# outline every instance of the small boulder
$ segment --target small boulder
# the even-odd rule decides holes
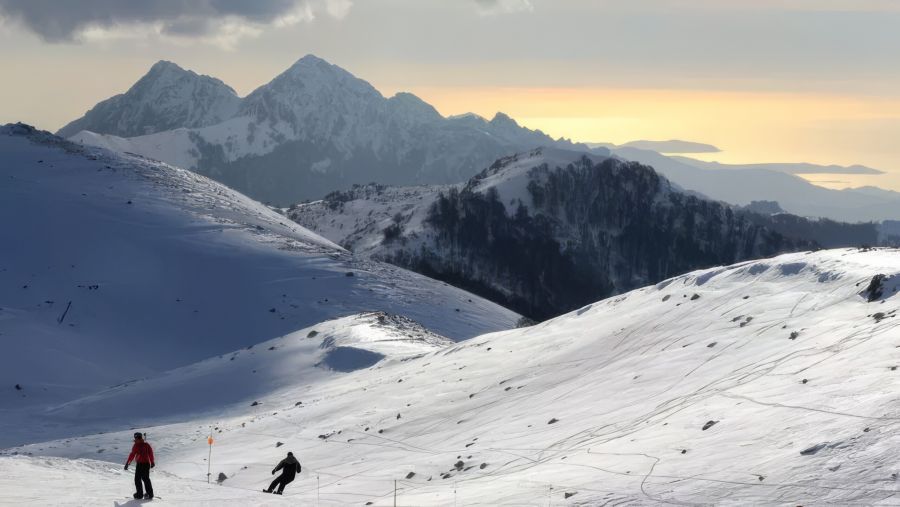
[[[827,446],[827,443],[821,443],[816,445],[815,445],[800,451],[800,455],[814,455]]]

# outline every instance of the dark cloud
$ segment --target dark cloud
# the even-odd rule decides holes
[[[289,14],[300,5],[304,4],[306,0],[77,0],[0,0],[0,15],[17,21],[49,42],[66,42],[75,40],[82,31],[89,28],[109,29],[120,25],[161,23],[163,32],[183,36],[203,36],[212,31],[223,18],[237,18],[253,23],[264,24]]]

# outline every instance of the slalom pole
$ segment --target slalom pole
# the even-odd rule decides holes
[[[208,461],[208,467],[207,480],[208,484],[210,483],[211,469],[211,453],[212,447],[214,440],[212,436],[210,434],[207,441],[209,446]]]
[[[397,480],[394,480],[394,492],[393,507],[396,507],[397,505]]]

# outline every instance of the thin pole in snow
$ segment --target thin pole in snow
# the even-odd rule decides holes
[[[208,456],[208,465],[207,482],[210,483],[211,471],[211,452],[213,443],[213,439],[211,435],[208,438],[209,451]]]
[[[454,507],[457,507],[457,485],[458,484],[454,483]]]
[[[396,507],[397,505],[397,480],[394,480],[394,493],[393,506]]]
[[[552,505],[552,489],[553,491],[552,484],[549,486],[548,493],[548,507],[551,507]]]
[[[61,324],[65,318],[72,304],[72,301],[70,300],[67,305],[66,309],[58,319],[58,324]]]
[[[317,482],[317,507],[319,506],[320,498],[320,480],[318,475],[316,476]]]

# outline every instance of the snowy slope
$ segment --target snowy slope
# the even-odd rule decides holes
[[[528,152],[513,155],[497,161],[493,165],[477,175],[467,183],[466,188],[479,193],[484,193],[491,189],[496,190],[500,201],[505,207],[509,214],[515,213],[517,206],[521,204],[534,210],[534,205],[528,186],[534,179],[530,172],[537,167],[544,166],[552,170],[558,168],[566,168],[573,164],[577,164],[584,160],[594,164],[607,158],[602,156],[577,151],[554,148],[542,148]]]
[[[211,470],[229,476],[222,488],[259,489],[269,480],[269,469],[289,449],[299,456],[305,470],[285,493],[296,503],[328,505],[391,505],[394,481],[398,480],[398,505],[531,505],[670,504],[898,505],[900,493],[896,456],[900,450],[900,321],[895,317],[900,309],[900,250],[835,250],[796,254],[695,272],[593,304],[537,326],[487,335],[415,358],[378,363],[375,367],[282,390],[259,399],[260,405],[231,408],[216,415],[147,429],[159,455],[157,470],[188,480],[205,480],[208,432],[216,436]],[[122,461],[131,429],[33,445],[5,452]],[[12,457],[0,459],[3,469],[18,474],[32,462]],[[29,483],[15,491],[24,498],[41,490]],[[886,275],[879,284],[871,282],[877,273]]]
[[[94,460],[69,460],[50,458],[29,458],[21,456],[13,458],[0,458],[0,505],[37,506],[55,505],[60,506],[111,505],[118,507],[142,505],[144,501],[132,500],[133,486],[129,486],[133,473],[124,471],[121,466]],[[292,505],[291,499],[269,495],[262,498],[258,492],[222,487],[202,481],[180,479],[167,474],[155,474],[152,478],[155,489],[166,492],[164,496],[160,495],[154,503],[164,502],[169,504],[188,506],[207,506],[232,505],[237,506],[258,505]]]
[[[392,266],[356,259],[338,246],[240,194],[188,171],[146,160],[78,146],[26,126],[12,125],[0,128],[0,215],[8,218],[0,235],[0,336],[4,350],[0,362],[0,400],[0,415],[72,399],[108,386],[154,374],[288,334],[322,321],[366,311],[385,311],[415,319],[441,335],[457,340],[513,326],[519,316],[467,293]],[[27,428],[12,428],[4,415],[1,431],[6,438]]]
[[[403,233],[410,236],[427,235],[427,227],[424,222],[429,208],[441,193],[453,188],[459,188],[460,185],[399,187],[371,184],[355,186],[348,191],[329,194],[325,200],[296,204],[286,210],[287,217],[360,255],[374,254],[382,247],[385,239],[385,230],[395,225],[402,226]]]
[[[123,426],[156,425],[246,408],[264,398],[283,392],[295,392],[304,385],[312,385],[361,369],[420,356],[452,345],[453,341],[429,331],[410,319],[381,312],[368,312],[327,321],[286,335],[155,376],[131,380],[49,409],[11,412],[8,422],[27,427],[27,431],[13,431],[4,435],[0,443],[34,441],[55,437],[76,435],[80,432],[100,432]],[[161,403],[142,403],[140,411],[122,411],[135,400],[165,400]],[[78,433],[66,427],[69,423],[77,423]]]

